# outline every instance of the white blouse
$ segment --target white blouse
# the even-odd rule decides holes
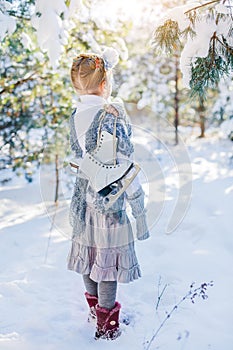
[[[75,128],[78,140],[81,147],[83,151],[83,154],[85,154],[85,134],[89,128],[96,114],[107,102],[103,97],[96,95],[81,95],[77,104],[77,108],[76,113],[74,117]]]

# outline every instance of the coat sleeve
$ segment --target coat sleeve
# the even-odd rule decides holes
[[[74,118],[76,113],[76,109],[75,109],[72,114],[69,121],[70,131],[70,145],[71,149],[74,153],[76,158],[78,158],[82,157],[83,153],[79,143],[78,140],[75,128]]]

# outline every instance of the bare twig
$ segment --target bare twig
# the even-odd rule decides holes
[[[161,276],[160,275],[158,286],[158,298],[156,306],[156,310],[158,310],[159,305],[163,295],[165,291],[168,286],[168,284],[165,284],[160,294],[159,288],[161,283],[160,284],[161,280]]]
[[[193,290],[194,284],[193,282],[190,286],[190,289],[188,293],[182,297],[180,301],[176,304],[174,306],[171,310],[166,316],[151,338],[147,343],[145,350],[149,350],[151,346],[151,345],[164,325],[172,315],[185,300],[190,299],[193,304],[196,297],[201,297],[205,301],[208,297],[206,293],[208,285],[209,286],[213,286],[213,281],[208,282],[210,283],[203,283],[198,287],[194,289]]]
[[[184,13],[184,14],[188,14],[188,13],[196,10],[200,8],[203,8],[204,7],[218,2],[219,4],[220,0],[214,0],[203,4],[190,9],[185,12]]]
[[[216,36],[216,40],[223,46],[225,47],[225,49],[229,51],[233,54],[233,48],[227,45],[223,42],[220,40],[218,36]]]
[[[26,16],[18,14],[15,12],[10,11],[10,13],[8,10],[9,15],[12,17],[14,17],[18,19],[23,20],[29,21],[31,20],[31,16]]]
[[[38,72],[33,72],[29,77],[21,79],[22,80],[19,80],[13,84],[9,84],[11,85],[4,88],[0,91],[0,95],[5,92],[10,92],[16,88],[18,86],[24,84],[24,83],[35,79],[32,77]]]

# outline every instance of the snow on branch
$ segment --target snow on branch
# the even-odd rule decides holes
[[[62,17],[66,17],[68,10],[65,4],[64,0],[36,0],[35,7],[35,11],[31,19],[32,25],[37,31],[37,38],[39,46],[42,51],[47,51],[49,59],[53,68],[56,69],[58,65],[60,55],[61,55],[66,38]]]
[[[35,4],[30,4],[30,12],[29,10],[26,17],[24,13],[24,6],[19,2],[15,2],[12,4],[6,0],[0,0],[0,39],[3,40],[7,34],[12,34],[16,28],[17,20],[26,19],[31,21],[32,27],[36,30],[38,45],[42,51],[47,53],[52,67],[55,69],[58,67],[60,56],[63,51],[64,46],[67,42],[68,35],[67,32],[67,19],[78,12],[78,11],[83,14],[85,9],[82,0],[70,0],[68,8],[66,4],[68,2],[64,0],[35,0]]]
[[[8,33],[9,34],[10,34],[14,32],[16,28],[16,19],[11,16],[9,14],[13,7],[13,5],[7,1],[1,0],[0,3],[0,40],[2,41]]]
[[[169,52],[180,51],[180,65],[183,77],[184,86],[191,88],[192,95],[204,96],[208,87],[216,87],[221,77],[229,74],[233,67],[233,41],[232,12],[233,2],[230,0],[221,1],[217,0],[202,3],[196,2],[169,10],[159,23],[154,32],[152,46]]]

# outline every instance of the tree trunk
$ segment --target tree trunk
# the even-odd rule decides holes
[[[179,116],[179,91],[178,87],[179,73],[179,63],[178,56],[179,55],[175,54],[175,93],[174,100],[175,116],[174,120],[175,132],[175,143],[177,146],[178,142],[178,134]]]
[[[200,123],[201,133],[199,137],[201,138],[205,137],[205,116],[202,114],[200,114]]]
[[[200,123],[201,134],[200,134],[199,138],[201,138],[205,137],[205,108],[204,101],[201,97],[200,102],[200,104],[198,109],[199,113]]]
[[[59,158],[57,153],[55,156],[55,175],[56,179],[55,192],[55,197],[54,201],[56,205],[58,203],[59,191]]]

